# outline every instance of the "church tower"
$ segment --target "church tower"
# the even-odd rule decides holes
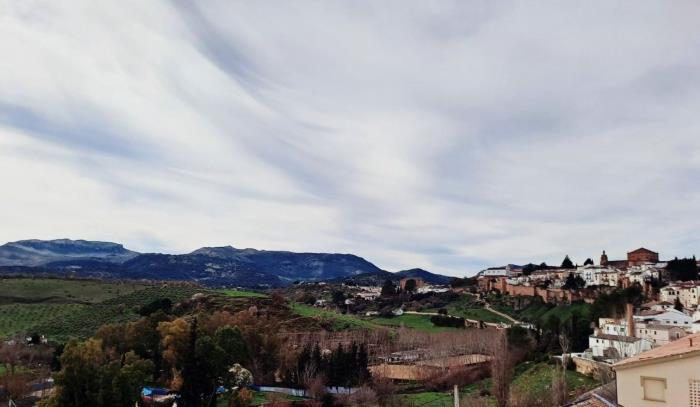
[[[600,265],[603,266],[607,266],[608,262],[608,258],[604,249],[600,259]]]

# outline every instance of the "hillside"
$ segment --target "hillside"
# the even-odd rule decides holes
[[[418,268],[406,270],[400,271],[394,274],[400,278],[419,278],[426,282],[426,283],[438,285],[448,285],[452,279],[452,277],[437,274]]]

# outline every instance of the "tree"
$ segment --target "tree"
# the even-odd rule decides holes
[[[569,273],[567,277],[563,286],[564,289],[575,290],[582,289],[585,285],[585,280],[579,275],[574,275],[574,273]]]
[[[589,265],[594,265],[594,261],[590,258],[587,258],[584,263],[584,266]]]
[[[249,386],[253,384],[253,377],[250,371],[244,368],[239,364],[235,363],[229,370],[231,380],[230,384],[234,387],[242,388]]]
[[[537,266],[531,263],[528,263],[523,267],[522,272],[524,276],[528,276],[532,274],[533,272],[537,270]]]
[[[512,360],[508,345],[506,332],[501,331],[496,333],[497,337],[495,341],[493,352],[493,357],[491,361],[492,384],[492,388],[491,392],[496,400],[497,407],[506,407],[508,404],[509,389],[512,376]]]
[[[666,270],[672,280],[688,281],[698,279],[698,270],[695,255],[691,258],[678,259],[677,257],[672,260],[667,262]]]
[[[220,328],[215,332],[216,343],[225,353],[225,362],[229,367],[235,363],[246,363],[248,360],[248,350],[242,334],[239,327],[225,326]]]
[[[674,309],[675,309],[682,312],[684,308],[681,302],[680,301],[679,297],[676,297],[675,300],[674,305]]]
[[[332,293],[332,302],[338,306],[343,306],[346,299],[346,297],[343,291],[338,290],[334,290]]]
[[[133,406],[140,396],[141,387],[148,377],[152,375],[154,366],[150,360],[141,359],[133,352],[128,352],[119,356],[112,353],[105,352],[100,339],[90,339],[85,342],[78,342],[73,340],[67,344],[63,353],[60,358],[62,368],[55,376],[56,391],[46,404],[52,406],[71,406],[80,407],[94,406],[101,407],[113,406],[124,407]]]
[[[567,395],[566,368],[559,366],[555,366],[552,375],[551,396],[552,394],[552,405],[556,406],[560,406],[565,404],[567,400]]]
[[[573,263],[570,259],[568,255],[567,254],[562,262],[561,267],[561,268],[570,269],[574,268],[574,264]]]
[[[406,291],[410,293],[414,292],[416,289],[417,284],[415,279],[407,279],[404,285],[405,292]]]
[[[392,281],[388,279],[384,281],[384,283],[381,290],[381,296],[384,297],[391,297],[395,295],[396,293],[396,289]]]

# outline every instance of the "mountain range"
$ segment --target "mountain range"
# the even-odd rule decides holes
[[[29,273],[66,274],[87,277],[130,279],[171,280],[181,280],[194,281],[205,285],[255,287],[282,287],[297,281],[340,281],[348,279],[361,281],[383,282],[386,278],[394,280],[405,277],[419,277],[432,284],[449,284],[450,277],[434,274],[421,269],[414,269],[393,273],[382,270],[367,260],[353,254],[303,253],[235,248],[231,246],[217,247],[204,247],[186,254],[140,253],[126,249],[123,245],[116,243],[80,240],[61,239],[57,240],[24,240],[0,245],[0,271]]]

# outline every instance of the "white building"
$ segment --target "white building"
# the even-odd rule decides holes
[[[637,283],[643,285],[645,281],[648,281],[652,279],[659,279],[660,275],[660,270],[654,265],[644,264],[646,265],[633,266],[627,269],[626,275],[631,283]]]
[[[651,310],[642,311],[637,315],[634,316],[634,320],[639,323],[667,325],[675,326],[679,326],[687,329],[691,328],[693,321],[693,317],[675,309],[669,309],[665,311]]]
[[[450,287],[445,286],[425,285],[427,286],[419,287],[417,290],[418,293],[440,293],[450,291]]]
[[[495,267],[486,269],[481,271],[479,275],[486,277],[509,277],[513,275],[513,271],[510,265],[503,267]]]
[[[589,265],[580,267],[576,270],[578,274],[580,274],[587,286],[617,286],[618,284],[620,274],[620,270],[613,268],[602,266]]]
[[[603,358],[610,361],[615,361],[631,357],[652,348],[653,342],[647,339],[621,335],[617,335],[605,334],[600,332],[589,336],[589,347],[594,357]]]
[[[668,285],[660,289],[660,301],[674,303],[678,297],[679,293],[679,287],[674,285]]]

